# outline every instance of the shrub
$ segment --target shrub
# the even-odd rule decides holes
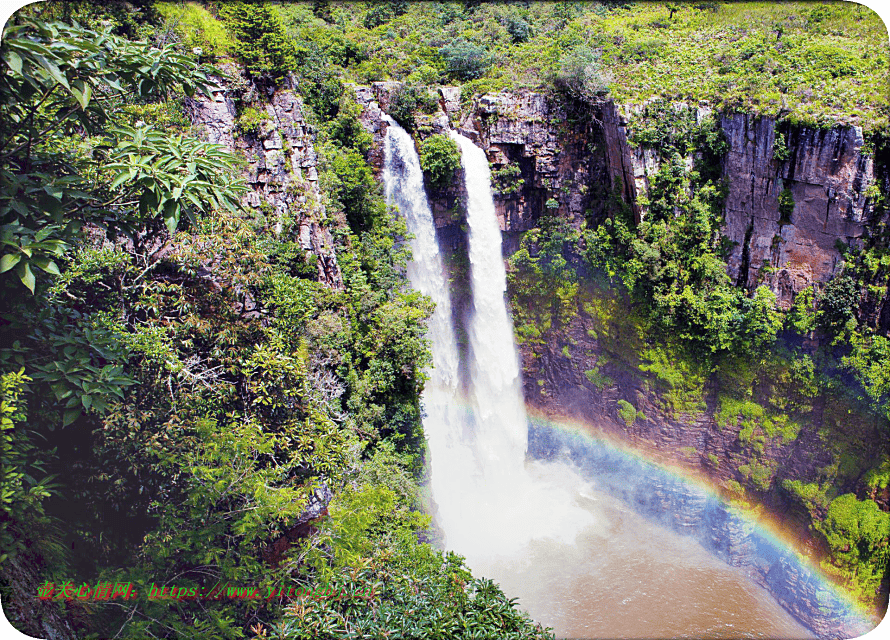
[[[440,53],[447,66],[448,73],[454,78],[465,81],[480,78],[484,75],[490,65],[488,53],[484,48],[461,39],[440,49]]]
[[[791,221],[791,215],[794,213],[795,203],[791,189],[785,188],[780,193],[778,197],[778,207],[780,215],[780,224],[789,224]]]
[[[512,39],[513,43],[521,43],[527,41],[531,35],[531,27],[522,17],[512,16],[507,17],[505,26]]]
[[[388,0],[390,1],[372,3],[373,5],[366,14],[364,20],[364,24],[365,28],[372,29],[381,25],[392,19],[402,15],[407,12],[408,6],[407,0]]]
[[[352,148],[362,153],[366,153],[370,149],[372,142],[372,136],[364,127],[359,120],[361,113],[361,108],[351,96],[344,94],[341,98],[337,117],[329,122],[329,133],[332,139],[345,147]]]
[[[388,112],[401,126],[410,131],[414,129],[414,115],[418,110],[427,113],[434,111],[438,103],[435,97],[425,87],[413,86],[405,84],[396,89],[390,97]]]
[[[559,70],[554,80],[555,85],[575,99],[590,101],[599,96],[605,96],[608,92],[608,85],[610,78],[602,72],[599,51],[589,47],[577,47],[566,54],[560,61]]]
[[[437,134],[425,139],[421,146],[420,160],[421,166],[428,180],[431,187],[440,189],[449,185],[455,172],[460,166],[460,151],[456,142],[443,135]]]
[[[598,367],[593,369],[584,371],[584,374],[588,381],[600,390],[602,390],[613,385],[614,384],[614,380],[600,371]]]
[[[881,510],[875,502],[868,499],[860,501],[854,494],[848,493],[833,500],[829,506],[825,520],[815,526],[823,533],[831,549],[831,560],[834,565],[844,570],[844,575],[850,579],[866,598],[874,597],[890,558],[890,547],[888,547],[888,533],[890,533],[890,514]]]
[[[618,401],[618,415],[625,423],[629,427],[633,425],[637,416],[637,412],[634,406],[629,402],[620,398]]]
[[[166,2],[159,2],[155,5],[157,10],[165,20],[167,26],[174,31],[188,50],[199,48],[202,55],[212,59],[230,54],[234,47],[234,41],[223,25],[218,21],[203,7],[193,2],[180,3]]]
[[[244,135],[258,136],[263,125],[269,121],[269,117],[265,110],[249,106],[244,108],[236,119],[236,128]]]
[[[816,315],[817,322],[822,329],[832,335],[839,333],[852,323],[855,323],[855,311],[858,307],[859,297],[859,288],[854,280],[846,275],[833,278],[827,285],[819,300],[819,310]]]
[[[296,65],[296,52],[293,42],[287,35],[284,25],[276,7],[264,4],[248,4],[243,1],[221,5],[220,12],[229,30],[236,39],[235,52],[248,71],[253,75],[265,75],[277,81],[287,75]]]
[[[791,153],[784,134],[780,132],[776,132],[773,147],[773,157],[780,162],[788,159]]]

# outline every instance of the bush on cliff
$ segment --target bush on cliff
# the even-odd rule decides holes
[[[884,577],[890,562],[890,513],[881,510],[873,500],[858,500],[854,494],[848,493],[834,499],[829,506],[825,520],[816,523],[817,529],[824,534],[832,551],[832,563],[823,565],[830,570],[839,571],[842,577],[852,582],[858,594],[868,596],[875,593]]]
[[[439,133],[426,138],[421,145],[420,156],[421,167],[431,186],[435,189],[441,189],[446,187],[452,182],[455,173],[461,165],[461,157],[457,142]]]

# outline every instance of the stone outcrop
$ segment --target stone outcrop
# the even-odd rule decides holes
[[[327,219],[318,184],[318,158],[314,148],[315,134],[305,118],[301,99],[290,89],[267,92],[265,98],[257,99],[257,88],[250,86],[247,96],[262,104],[267,118],[256,132],[245,134],[238,131],[233,93],[221,83],[214,89],[212,99],[202,98],[191,101],[189,105],[193,122],[202,127],[208,140],[240,152],[248,162],[244,175],[250,189],[243,198],[244,204],[262,213],[280,234],[288,222],[301,248],[316,262],[319,280],[335,287],[342,287],[342,278],[336,258],[330,227],[334,222]]]
[[[531,92],[487,94],[476,99],[473,110],[458,123],[458,131],[472,139],[485,150],[491,164],[496,208],[502,229],[509,232],[525,231],[535,226],[539,218],[546,213],[558,215],[576,224],[600,210],[609,181],[605,149],[594,119],[571,121],[564,107],[542,94]],[[454,100],[444,100],[445,105],[454,105]],[[458,114],[448,114],[454,119]]]
[[[762,281],[772,288],[781,302],[787,306],[795,295],[813,282],[826,282],[836,273],[840,256],[837,244],[854,244],[865,232],[873,208],[864,193],[874,178],[873,159],[863,153],[864,139],[860,127],[823,129],[793,128],[787,138],[788,160],[775,159],[776,122],[770,118],[757,119],[747,114],[722,115],[720,125],[730,145],[723,172],[730,188],[726,202],[724,233],[735,245],[728,259],[729,274],[742,286],[752,286]],[[779,210],[779,194],[787,188],[793,200],[793,211],[784,220]]]
[[[841,256],[839,246],[854,244],[866,233],[873,214],[873,204],[866,195],[867,187],[875,181],[873,159],[863,151],[864,139],[860,127],[836,127],[828,129],[791,127],[785,136],[788,158],[780,160],[775,157],[776,125],[775,119],[738,113],[719,116],[719,125],[729,145],[722,167],[723,177],[728,187],[723,234],[734,244],[727,261],[728,274],[740,286],[750,289],[764,283],[773,290],[782,306],[788,309],[795,294],[815,283],[826,283],[837,271]],[[655,150],[627,144],[634,106],[619,107],[612,103],[603,105],[602,121],[611,183],[631,206],[638,222],[644,216],[637,199],[648,194],[648,178],[658,170],[659,164]],[[793,211],[787,216],[780,212],[779,195],[787,189],[793,201]],[[699,118],[711,112],[705,105],[696,108]]]

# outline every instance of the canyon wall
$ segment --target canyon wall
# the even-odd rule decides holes
[[[240,86],[226,86],[221,80],[210,98],[196,98],[186,103],[192,120],[202,130],[207,140],[240,152],[248,163],[242,174],[249,188],[242,201],[250,209],[260,210],[269,220],[277,220],[276,229],[279,234],[285,225],[293,226],[301,249],[307,253],[308,261],[316,263],[319,280],[337,288],[342,287],[342,277],[338,266],[329,224],[325,224],[327,213],[321,200],[318,182],[318,157],[314,149],[315,133],[305,118],[302,101],[292,89],[262,90],[242,78]],[[259,92],[265,93],[264,120],[252,132],[239,131],[234,100],[237,96],[247,103]],[[226,70],[236,78],[243,72],[230,64]]]

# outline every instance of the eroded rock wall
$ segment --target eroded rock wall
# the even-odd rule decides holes
[[[864,139],[860,127],[838,127],[829,129],[791,128],[786,138],[788,159],[778,160],[775,153],[776,123],[772,118],[758,118],[745,114],[730,114],[721,116],[720,125],[730,145],[723,172],[730,189],[726,200],[724,233],[735,245],[728,259],[729,273],[740,285],[750,287],[762,282],[770,286],[786,308],[796,294],[814,282],[825,283],[837,272],[840,259],[838,244],[855,244],[865,233],[873,211],[865,192],[874,179],[873,159],[863,152]],[[779,194],[788,189],[793,200],[793,211],[784,220],[779,209]]]
[[[244,133],[238,130],[234,96],[235,92],[220,81],[211,99],[202,97],[189,103],[191,117],[194,123],[203,129],[207,139],[240,153],[248,162],[243,174],[249,188],[243,199],[244,204],[261,212],[280,234],[286,222],[291,221],[301,249],[315,257],[320,281],[338,288],[343,285],[324,205],[321,201],[318,179],[318,157],[314,149],[315,133],[305,117],[302,101],[290,88],[264,92],[248,84],[248,99],[260,103],[267,117],[256,132]]]

